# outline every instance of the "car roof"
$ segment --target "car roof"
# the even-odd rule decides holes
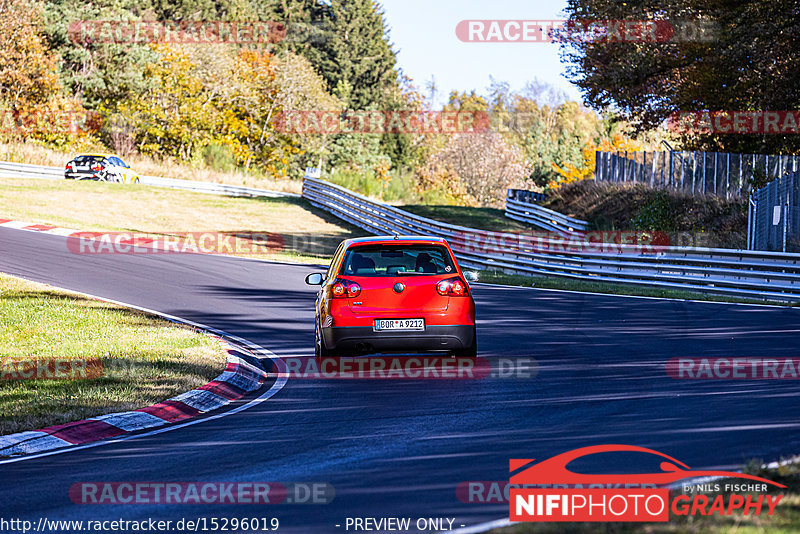
[[[445,238],[430,236],[397,236],[375,236],[359,238],[349,239],[345,241],[345,246],[372,244],[398,244],[402,243],[407,244],[446,244]]]
[[[123,159],[118,156],[114,154],[91,153],[90,153],[80,153],[82,154],[77,154],[73,159],[80,157],[86,157],[84,156],[105,158],[116,157],[120,159]]]

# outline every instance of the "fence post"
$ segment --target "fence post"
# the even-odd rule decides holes
[[[739,174],[738,185],[739,195],[741,195],[744,193],[743,189],[742,176],[743,178],[742,171],[742,155],[741,153],[737,156],[739,156]]]
[[[715,152],[714,159],[714,194],[717,195],[718,191],[717,181],[718,167],[718,152]]]
[[[726,164],[726,188],[725,186],[726,199],[730,199],[730,181],[729,177],[730,171],[730,153],[727,153]]]
[[[787,193],[787,197],[784,203],[784,209],[783,232],[783,239],[782,252],[786,253],[788,223],[789,211],[789,206],[788,191]]]
[[[627,181],[627,165],[628,157],[628,153],[627,149],[624,153],[623,168],[622,177],[622,181],[625,182]]]
[[[765,176],[768,177],[769,177],[769,155],[765,155]]]
[[[747,227],[746,250],[753,250],[751,245],[752,241],[752,232],[753,202],[753,198],[751,194],[748,199],[748,214]]]
[[[669,187],[674,189],[674,179],[673,175],[674,171],[674,154],[671,150],[670,152],[669,173]]]
[[[656,164],[657,160],[657,152],[654,151],[652,157],[652,166],[650,184],[651,187],[655,187]]]
[[[706,184],[706,152],[703,152],[703,174],[702,172],[703,177],[702,188],[701,188],[703,196],[704,194],[705,196]]]

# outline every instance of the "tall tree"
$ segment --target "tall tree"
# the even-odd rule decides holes
[[[572,63],[570,74],[573,81],[581,88],[588,103],[597,109],[616,108],[639,130],[653,129],[674,112],[712,110],[800,110],[800,5],[794,0],[744,0],[737,2],[694,0],[629,0],[623,3],[604,0],[568,0],[566,11],[572,24],[590,20],[621,21],[661,20],[670,24],[675,33],[661,42],[614,42],[608,39],[571,39],[569,33],[563,36],[563,57]],[[752,152],[800,152],[800,140],[797,135],[743,135],[730,134],[687,137],[682,141],[689,148]]]
[[[382,9],[372,0],[333,0],[329,3],[317,2],[310,21],[320,24],[323,36],[311,45],[299,51],[310,60],[317,70],[327,81],[333,91],[350,109],[363,110],[385,106],[391,98],[391,89],[397,86],[396,57],[388,38],[388,33]]]

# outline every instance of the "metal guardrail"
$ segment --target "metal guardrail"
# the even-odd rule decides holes
[[[505,216],[513,220],[530,224],[549,231],[568,236],[588,230],[588,222],[567,216],[556,211],[536,205],[533,201],[543,199],[544,195],[528,191],[509,189],[506,201]]]
[[[446,238],[462,264],[466,267],[532,275],[547,275],[584,280],[623,283],[670,289],[679,289],[750,298],[795,302],[800,300],[800,254],[786,254],[771,252],[705,248],[673,247],[648,248],[638,245],[613,245],[614,253],[599,252],[575,240],[553,239],[526,240],[514,235],[468,228],[431,220],[367,198],[341,187],[313,178],[305,177],[303,187],[303,197],[313,205],[376,235],[429,235]]]
[[[177,179],[153,176],[140,176],[140,184],[145,185],[213,194],[242,197],[261,197],[274,198],[297,197],[300,195],[292,193],[278,192],[269,190],[208,182]],[[64,179],[64,168],[47,166],[9,162],[0,162],[0,176],[9,177],[20,177],[54,179]]]

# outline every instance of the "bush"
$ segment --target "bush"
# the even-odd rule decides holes
[[[229,147],[216,143],[211,143],[202,149],[202,159],[204,164],[208,168],[225,172],[233,171],[237,166],[237,162],[235,156]]]
[[[631,220],[631,227],[636,230],[655,231],[669,231],[673,229],[674,223],[673,217],[670,206],[670,200],[665,191],[657,191],[655,194],[644,206],[640,207]]]
[[[415,191],[415,183],[413,175],[399,170],[391,171],[383,178],[377,173],[373,171],[360,171],[341,169],[333,172],[328,180],[336,184],[361,194],[391,202],[397,201],[408,202],[418,202],[418,196]]]
[[[743,199],[731,200],[713,196],[695,196],[671,190],[658,190],[642,185],[599,183],[591,179],[571,183],[550,191],[544,206],[580,219],[587,220],[594,230],[617,230],[660,231],[674,234],[672,242],[678,244],[735,248],[743,248],[746,243],[747,213],[747,201]],[[689,233],[681,236],[676,233]]]

